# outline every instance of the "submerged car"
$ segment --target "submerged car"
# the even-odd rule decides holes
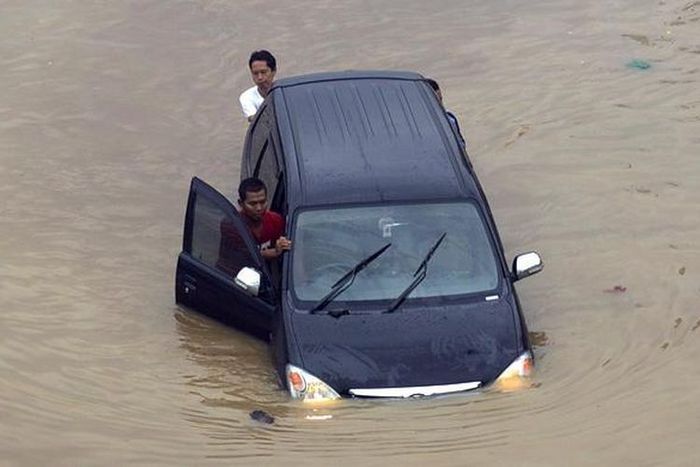
[[[313,401],[350,397],[410,397],[453,393],[527,379],[534,363],[526,326],[513,282],[542,270],[542,259],[534,252],[517,255],[509,268],[489,207],[473,168],[432,89],[420,74],[405,72],[341,72],[306,75],[277,81],[249,129],[243,152],[241,178],[256,176],[266,183],[271,209],[283,215],[294,247],[278,261],[266,262],[233,203],[197,177],[192,180],[176,277],[176,302],[260,336],[269,336],[280,380],[294,398]]]

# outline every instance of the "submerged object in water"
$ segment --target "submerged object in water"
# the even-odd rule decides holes
[[[267,424],[274,424],[274,417],[262,410],[255,410],[249,413],[251,419],[259,422]]]
[[[627,68],[629,68],[643,70],[649,69],[652,65],[648,62],[640,59],[634,59],[632,60],[626,64]]]

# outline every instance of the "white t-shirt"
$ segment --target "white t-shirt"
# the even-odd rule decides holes
[[[257,86],[253,86],[242,93],[239,98],[240,103],[242,111],[245,117],[248,118],[256,114],[257,111],[262,104],[264,100],[263,96],[260,94]]]

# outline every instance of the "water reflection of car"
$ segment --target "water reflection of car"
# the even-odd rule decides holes
[[[431,88],[418,74],[389,72],[344,72],[302,76],[277,81],[247,133],[240,175],[261,177],[268,187],[271,208],[285,216],[293,248],[280,262],[266,263],[233,205],[209,185],[196,178],[192,180],[176,280],[176,301],[263,337],[270,336],[275,365],[282,381],[293,397],[307,401],[351,397],[403,397],[461,392],[493,385],[519,384],[528,377],[534,364],[526,327],[513,283],[542,269],[540,258],[534,251],[517,256],[509,267],[489,208],[474,171]]]

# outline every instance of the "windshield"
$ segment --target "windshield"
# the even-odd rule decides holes
[[[294,235],[292,284],[295,296],[300,300],[317,302],[329,293],[335,283],[361,260],[391,242],[391,247],[358,274],[353,284],[336,297],[335,301],[395,300],[414,279],[414,274],[429,250],[441,235],[446,234],[444,240],[430,261],[425,279],[410,294],[410,299],[476,293],[494,290],[498,284],[498,270],[496,258],[483,221],[475,205],[468,202],[402,205],[367,206],[337,209],[311,210],[298,214]]]

